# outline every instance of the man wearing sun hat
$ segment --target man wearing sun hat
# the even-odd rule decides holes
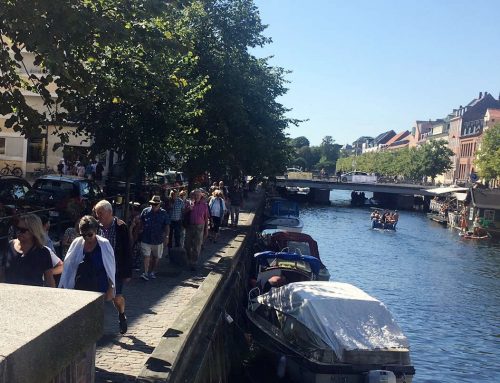
[[[170,226],[170,217],[166,210],[161,207],[161,199],[159,195],[154,195],[149,202],[150,206],[144,209],[140,216],[143,227],[141,243],[141,252],[144,258],[144,273],[140,276],[143,280],[148,281],[156,278],[155,271],[162,256],[164,247],[168,245]]]

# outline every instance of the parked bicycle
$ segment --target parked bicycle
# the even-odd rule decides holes
[[[5,164],[4,168],[0,169],[0,174],[3,175],[8,175],[10,174],[18,177],[22,177],[23,173],[22,169],[19,167],[15,166],[15,165],[11,167],[8,163],[5,163]]]

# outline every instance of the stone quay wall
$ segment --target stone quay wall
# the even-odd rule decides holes
[[[187,306],[165,333],[162,339],[145,364],[136,381],[141,383],[164,382],[183,382],[198,383],[227,381],[230,372],[240,365],[236,353],[230,350],[237,350],[239,342],[244,341],[243,332],[239,319],[245,310],[244,303],[247,291],[249,270],[253,254],[252,250],[259,217],[262,215],[263,195],[253,195],[254,212],[246,219],[245,228],[226,245],[225,250],[214,254],[204,263],[212,268]]]
[[[0,383],[93,383],[95,374],[95,345],[103,331],[103,298],[101,294],[79,291],[4,284],[0,284],[0,365]]]

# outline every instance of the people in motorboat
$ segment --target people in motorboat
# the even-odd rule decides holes
[[[370,217],[372,221],[386,225],[396,225],[399,219],[399,214],[397,210],[393,212],[389,211],[390,210],[385,210],[383,214],[381,216],[378,210],[375,210],[375,211],[371,213]]]
[[[380,222],[383,223],[387,223],[389,215],[390,214],[388,210],[384,210],[384,212],[381,217]]]

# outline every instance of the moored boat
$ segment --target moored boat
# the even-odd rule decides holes
[[[303,228],[303,221],[299,217],[287,216],[279,216],[277,217],[269,218],[263,222],[262,227],[264,229],[275,229],[289,231],[297,232],[301,232]]]
[[[259,289],[259,292],[266,292],[273,287],[280,286],[292,282],[317,280],[322,264],[318,258],[312,256],[289,252],[264,251],[254,254],[254,261],[251,279],[254,279],[253,285]]]
[[[447,215],[443,214],[433,213],[428,213],[427,216],[429,219],[440,224],[444,226],[447,226],[448,222],[448,218]]]
[[[375,219],[372,219],[372,226],[371,224],[372,229],[389,230],[395,231],[396,229],[396,222],[394,223],[384,223],[379,221]]]
[[[297,202],[288,200],[281,197],[273,197],[266,200],[266,204],[264,210],[264,217],[269,218],[277,217],[282,216],[290,216],[299,217],[299,205]]]
[[[303,223],[299,216],[299,205],[295,202],[276,197],[266,201],[265,216],[267,217],[264,221],[261,227],[262,230],[271,229],[283,230],[288,231],[301,232],[303,227]]]
[[[321,261],[317,241],[316,241],[308,234],[300,232],[293,232],[279,231],[271,234],[268,241],[269,250],[276,251],[284,251],[295,252],[304,255],[309,255],[319,259]],[[321,267],[318,274],[318,280],[327,281],[330,279],[330,274],[325,265],[321,262]]]
[[[465,233],[461,232],[460,234],[459,232],[459,236],[463,238],[463,239],[478,240],[490,239],[491,237],[492,236],[488,233],[480,235],[475,235],[471,232],[467,232]]]
[[[250,292],[247,314],[255,341],[274,356],[276,360],[285,361],[286,378],[290,381],[309,383],[332,382],[359,383],[372,382],[411,383],[416,370],[411,364],[409,347],[407,339],[384,304],[354,286],[346,283],[309,281],[290,283],[262,294],[254,289]]]

